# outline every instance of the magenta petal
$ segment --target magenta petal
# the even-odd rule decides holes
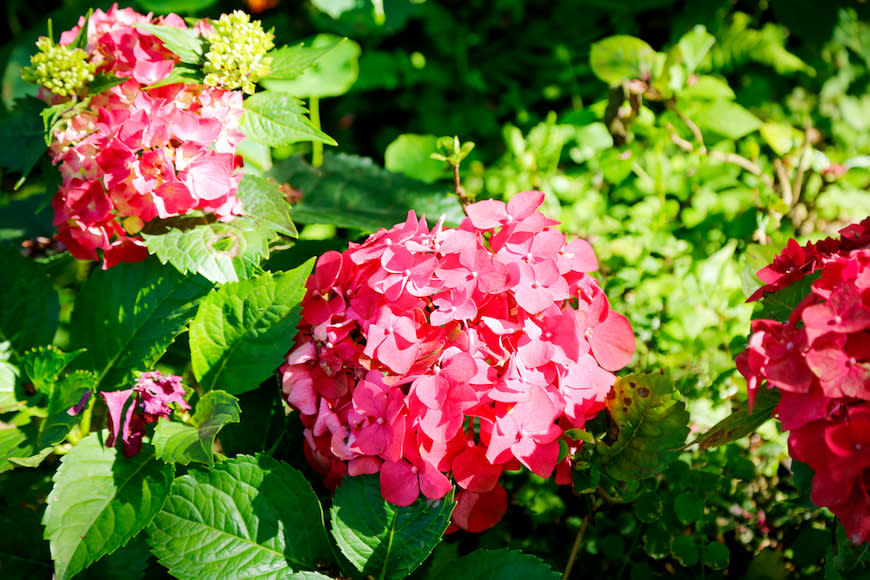
[[[99,392],[108,409],[107,426],[109,433],[106,442],[106,447],[112,447],[115,443],[122,424],[121,418],[124,405],[132,394],[133,388],[121,391]]]
[[[407,506],[413,504],[419,495],[420,489],[417,475],[409,462],[405,461],[386,462],[381,466],[380,475],[381,492],[384,499],[394,505]]]
[[[545,194],[539,191],[526,191],[517,194],[511,198],[507,205],[507,211],[511,218],[518,220],[522,220],[534,213],[536,209],[542,205],[545,198]]]
[[[589,342],[594,356],[604,370],[615,371],[621,369],[631,361],[636,348],[635,339],[630,322],[625,316],[611,311],[603,322],[595,326],[589,337]]]

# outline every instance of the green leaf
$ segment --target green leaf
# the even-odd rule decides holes
[[[712,100],[719,99],[732,100],[737,97],[734,92],[727,83],[727,82],[719,78],[707,75],[699,75],[694,83],[683,88],[678,93],[679,100],[700,99],[705,99]]]
[[[794,148],[800,146],[803,139],[803,134],[798,130],[789,124],[776,122],[765,122],[760,129],[760,134],[765,141],[776,154],[781,157],[785,155]]]
[[[290,572],[314,569],[320,561],[332,562],[333,558],[319,501],[308,483],[298,471],[265,455],[241,456],[216,465],[210,472],[194,470],[174,481],[167,501],[148,529],[149,540],[153,553],[175,578],[286,578]]]
[[[694,540],[691,536],[678,536],[672,541],[671,548],[673,554],[676,560],[684,567],[691,567],[696,565],[699,560],[699,550]]]
[[[183,29],[172,26],[137,23],[135,27],[143,30],[159,38],[168,49],[180,57],[182,63],[197,65],[203,63],[206,46],[206,40],[192,29]]]
[[[262,78],[260,84],[267,89],[293,95],[300,98],[337,96],[346,93],[358,78],[359,72],[359,57],[361,53],[360,46],[354,41],[329,34],[318,34],[311,42],[311,49],[328,49],[318,59],[314,65],[307,68],[299,75],[290,80],[269,78],[272,75]]]
[[[47,148],[45,141],[45,128],[40,116],[40,112],[45,105],[40,101],[34,98],[30,98],[17,102],[18,107],[0,120],[0,167],[25,174],[29,173],[46,152]]]
[[[274,91],[261,91],[244,100],[244,113],[240,122],[240,129],[249,139],[271,147],[278,147],[302,141],[315,141],[333,145],[337,144],[333,139],[315,127],[306,115],[307,111],[296,97],[284,92]]]
[[[0,473],[14,468],[17,463],[9,460],[16,458],[32,456],[36,447],[36,440],[38,432],[38,425],[34,423],[30,423],[22,427],[12,426],[0,429]]]
[[[51,343],[58,326],[60,307],[57,293],[41,265],[23,256],[15,250],[5,247],[0,247],[0,280],[4,281],[0,290],[0,342],[9,341],[14,352],[21,353],[30,348]]]
[[[98,73],[95,77],[93,81],[91,81],[87,88],[89,96],[97,95],[115,86],[119,85],[129,79],[126,77],[120,77],[104,73]]]
[[[715,43],[715,37],[708,32],[704,26],[699,24],[695,26],[679,40],[677,45],[679,49],[682,60],[689,74],[693,72],[703,60],[709,51]]]
[[[171,12],[186,14],[201,11],[215,4],[218,0],[137,0],[136,4],[144,11],[150,11],[159,14],[167,14]]]
[[[774,320],[785,322],[792,313],[797,305],[810,293],[812,283],[820,277],[821,272],[817,271],[806,275],[802,278],[777,291],[765,294],[761,301],[762,308],[753,312],[752,318]]]
[[[41,425],[37,445],[40,450],[60,443],[77,423],[81,421],[81,414],[70,415],[68,411],[80,402],[86,391],[94,392],[97,380],[96,374],[88,371],[77,371],[68,375],[53,387],[48,402],[48,415]]]
[[[718,542],[711,542],[702,550],[701,559],[704,564],[715,570],[723,570],[728,567],[730,558],[730,552],[725,544]]]
[[[431,501],[422,496],[409,506],[397,506],[385,501],[381,495],[379,479],[375,474],[344,478],[336,492],[331,512],[333,536],[342,552],[356,569],[363,574],[386,580],[404,578],[420,565],[440,541],[449,524],[454,505],[451,494],[441,500]]]
[[[400,173],[427,183],[435,182],[446,174],[447,164],[431,157],[432,153],[437,151],[438,136],[429,135],[401,134],[387,146],[385,153],[385,166],[387,170],[396,173]]]
[[[35,347],[27,351],[22,356],[21,367],[36,389],[46,395],[50,395],[63,370],[70,363],[83,353],[84,348],[67,354],[53,345]]]
[[[14,410],[22,405],[16,392],[16,386],[19,374],[19,370],[15,366],[8,362],[10,355],[10,342],[0,342],[0,414]]]
[[[698,497],[693,492],[683,492],[676,496],[673,506],[675,514],[680,522],[686,525],[692,524],[698,521],[704,514],[704,504],[703,499]]]
[[[761,120],[736,102],[724,99],[718,99],[713,101],[703,103],[695,110],[688,115],[702,131],[711,132],[731,140],[737,140],[761,128],[763,124]]]
[[[226,284],[210,293],[200,306],[190,328],[190,341],[193,372],[201,386],[207,390],[220,388],[236,395],[256,388],[278,368],[291,347],[299,319],[298,306],[305,294],[305,283],[313,265],[313,259],[293,270],[274,274],[267,272],[257,278]]]
[[[291,219],[290,214],[291,207],[276,181],[264,177],[245,174],[238,188],[237,197],[242,201],[244,216],[259,228],[272,233],[269,237],[274,237],[278,234],[291,237],[296,237],[298,233]]]
[[[663,513],[663,504],[661,498],[657,492],[647,492],[642,494],[635,500],[633,508],[638,520],[645,523],[651,523],[661,518]]]
[[[270,51],[266,56],[271,59],[269,73],[260,80],[290,80],[297,77],[314,64],[323,56],[341,44],[344,40],[340,40],[334,43],[317,46],[306,46],[302,43],[294,46],[283,46]]]
[[[241,409],[236,398],[223,391],[209,391],[198,402],[193,416],[188,424],[164,420],[158,422],[152,440],[157,458],[167,462],[186,465],[192,461],[204,463],[210,466],[213,464],[213,445],[216,435],[225,424],[239,422]]]
[[[611,419],[610,429],[606,438],[596,446],[600,456],[603,470],[611,476],[619,480],[641,479],[658,473],[677,456],[689,430],[688,426],[689,416],[684,403],[673,398],[674,389],[667,374],[661,373],[633,374],[618,378],[606,401],[606,406]]]
[[[604,39],[592,45],[590,51],[590,64],[593,74],[603,81],[609,84],[617,84],[627,80],[648,77],[652,70],[657,53],[644,41],[635,37],[624,35],[616,35]]]
[[[263,258],[267,257],[270,232],[259,227],[253,219],[238,217],[228,223],[212,221],[208,218],[188,216],[160,220],[160,231],[142,231],[142,236],[150,253],[155,254],[162,264],[171,263],[179,272],[199,274],[214,283],[222,283],[246,278],[250,276]]]
[[[91,433],[62,458],[60,467],[54,477],[54,486],[48,498],[44,517],[45,537],[50,541],[52,557],[55,565],[55,577],[59,580],[70,578],[103,556],[124,545],[148,524],[160,509],[167,497],[173,475],[173,468],[156,460],[153,454],[144,450],[132,458],[121,458],[115,448],[106,448],[101,443],[99,434]]]
[[[150,370],[179,333],[184,331],[198,304],[212,286],[204,278],[196,276],[184,276],[175,270],[160,267],[152,258],[141,262],[120,264],[108,270],[96,270],[84,285],[77,296],[70,324],[70,344],[88,349],[75,363],[97,373],[98,390],[111,390],[132,383],[135,370]]]
[[[740,439],[756,431],[762,424],[771,419],[773,410],[779,402],[780,396],[776,390],[762,387],[757,390],[753,408],[750,413],[748,401],[743,401],[733,410],[731,414],[720,421],[691,443],[697,444],[701,450],[717,447]]]
[[[534,556],[513,550],[484,550],[480,549],[460,558],[453,563],[439,570],[439,578],[449,578],[467,580],[557,580],[562,576],[553,570],[545,563]]]
[[[330,224],[339,227],[356,228],[366,232],[373,232],[405,221],[409,209],[415,210],[418,215],[424,214],[433,220],[446,213],[446,225],[457,225],[463,218],[462,209],[457,200],[448,194],[447,188],[434,184],[429,184],[390,172],[375,165],[371,159],[343,154],[334,155],[326,153],[322,167],[312,168],[299,155],[276,164],[270,174],[279,181],[288,183],[302,193],[302,200],[292,208],[291,215],[296,222],[316,224]]]

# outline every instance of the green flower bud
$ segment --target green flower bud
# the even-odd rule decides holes
[[[42,85],[55,94],[61,96],[71,96],[79,89],[94,80],[95,65],[87,61],[88,55],[84,50],[65,45],[55,45],[49,37],[40,37],[36,44],[40,51],[31,57],[31,66],[22,69],[22,78],[25,82]]]
[[[274,47],[273,34],[264,31],[259,21],[250,22],[250,15],[238,10],[228,15],[224,13],[214,25],[215,31],[208,36],[209,50],[205,55],[206,61],[203,69],[206,74],[204,81],[206,85],[229,90],[240,88],[246,93],[253,94],[256,82],[269,72],[270,58],[265,57],[266,53]]]

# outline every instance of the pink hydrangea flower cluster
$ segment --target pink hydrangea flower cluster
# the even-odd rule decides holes
[[[131,457],[137,454],[141,449],[146,424],[170,415],[172,410],[169,404],[175,404],[182,409],[191,410],[190,406],[184,398],[185,392],[181,377],[173,375],[164,375],[158,371],[152,371],[141,375],[132,389],[108,392],[104,391],[99,393],[108,408],[108,426],[109,434],[106,440],[106,447],[114,446],[120,433],[123,451],[125,457]],[[126,413],[122,411],[130,398],[134,401],[128,405]]]
[[[580,239],[569,242],[539,210],[545,195],[535,191],[518,194],[507,204],[492,200],[470,204],[459,228],[445,228],[441,222],[431,229],[411,211],[405,223],[380,231],[342,253],[329,252],[321,256],[307,285],[296,343],[281,369],[285,400],[298,411],[305,428],[306,456],[332,488],[346,475],[379,473],[383,498],[397,505],[409,505],[421,495],[433,500],[441,498],[457,485],[453,524],[470,531],[481,531],[499,522],[507,507],[506,491],[498,482],[503,471],[523,466],[545,478],[556,472],[559,483],[571,482],[571,454],[580,445],[566,436],[565,430],[583,428],[586,420],[598,414],[615,380],[613,372],[625,366],[633,356],[636,342],[628,319],[610,310],[604,291],[589,274],[598,268],[591,245]]]
[[[154,23],[186,28],[184,21],[174,14],[158,20],[128,8],[120,10],[114,5],[107,13],[96,9],[88,21],[86,50],[100,72],[128,79],[121,84],[94,96],[83,111],[59,124],[49,154],[62,172],[62,184],[52,201],[59,238],[77,259],[98,259],[97,250],[102,250],[104,270],[121,261],[139,261],[148,255],[139,234],[145,222],[201,210],[227,222],[242,211],[236,194],[241,177],[241,157],[236,154],[236,146],[244,137],[238,127],[243,110],[243,96],[240,91],[228,91],[197,84],[174,83],[154,88],[145,88],[169,76],[178,58],[156,37],[134,26],[140,23]],[[79,26],[61,35],[61,44],[73,42],[84,19]]]
[[[827,507],[836,514],[855,543],[870,540],[870,377],[870,223],[870,218],[842,230],[840,239],[829,238],[817,243],[801,246],[792,240],[774,262],[758,274],[768,284],[754,297],[785,288],[811,273],[818,274],[805,297],[784,321],[758,319],[753,321],[748,349],[737,357],[737,368],[746,377],[751,404],[758,389],[766,381],[768,388],[777,388],[782,396],[774,412],[789,432],[789,450],[792,457],[809,465],[815,471],[811,497],[815,505]]]

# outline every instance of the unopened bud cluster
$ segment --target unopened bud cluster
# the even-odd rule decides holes
[[[80,88],[86,85],[94,79],[95,67],[93,63],[88,62],[88,55],[84,50],[66,45],[55,45],[49,37],[40,37],[36,44],[40,51],[31,58],[31,66],[22,69],[22,77],[25,82],[42,85],[55,94],[61,96],[71,96]]]
[[[214,32],[208,36],[209,50],[205,55],[206,61],[203,69],[206,74],[204,81],[206,85],[227,90],[241,89],[248,94],[253,94],[255,87],[255,83],[269,72],[269,58],[265,57],[266,53],[274,47],[273,34],[264,31],[259,21],[251,21],[248,14],[238,10],[228,15],[224,13],[214,25]]]

